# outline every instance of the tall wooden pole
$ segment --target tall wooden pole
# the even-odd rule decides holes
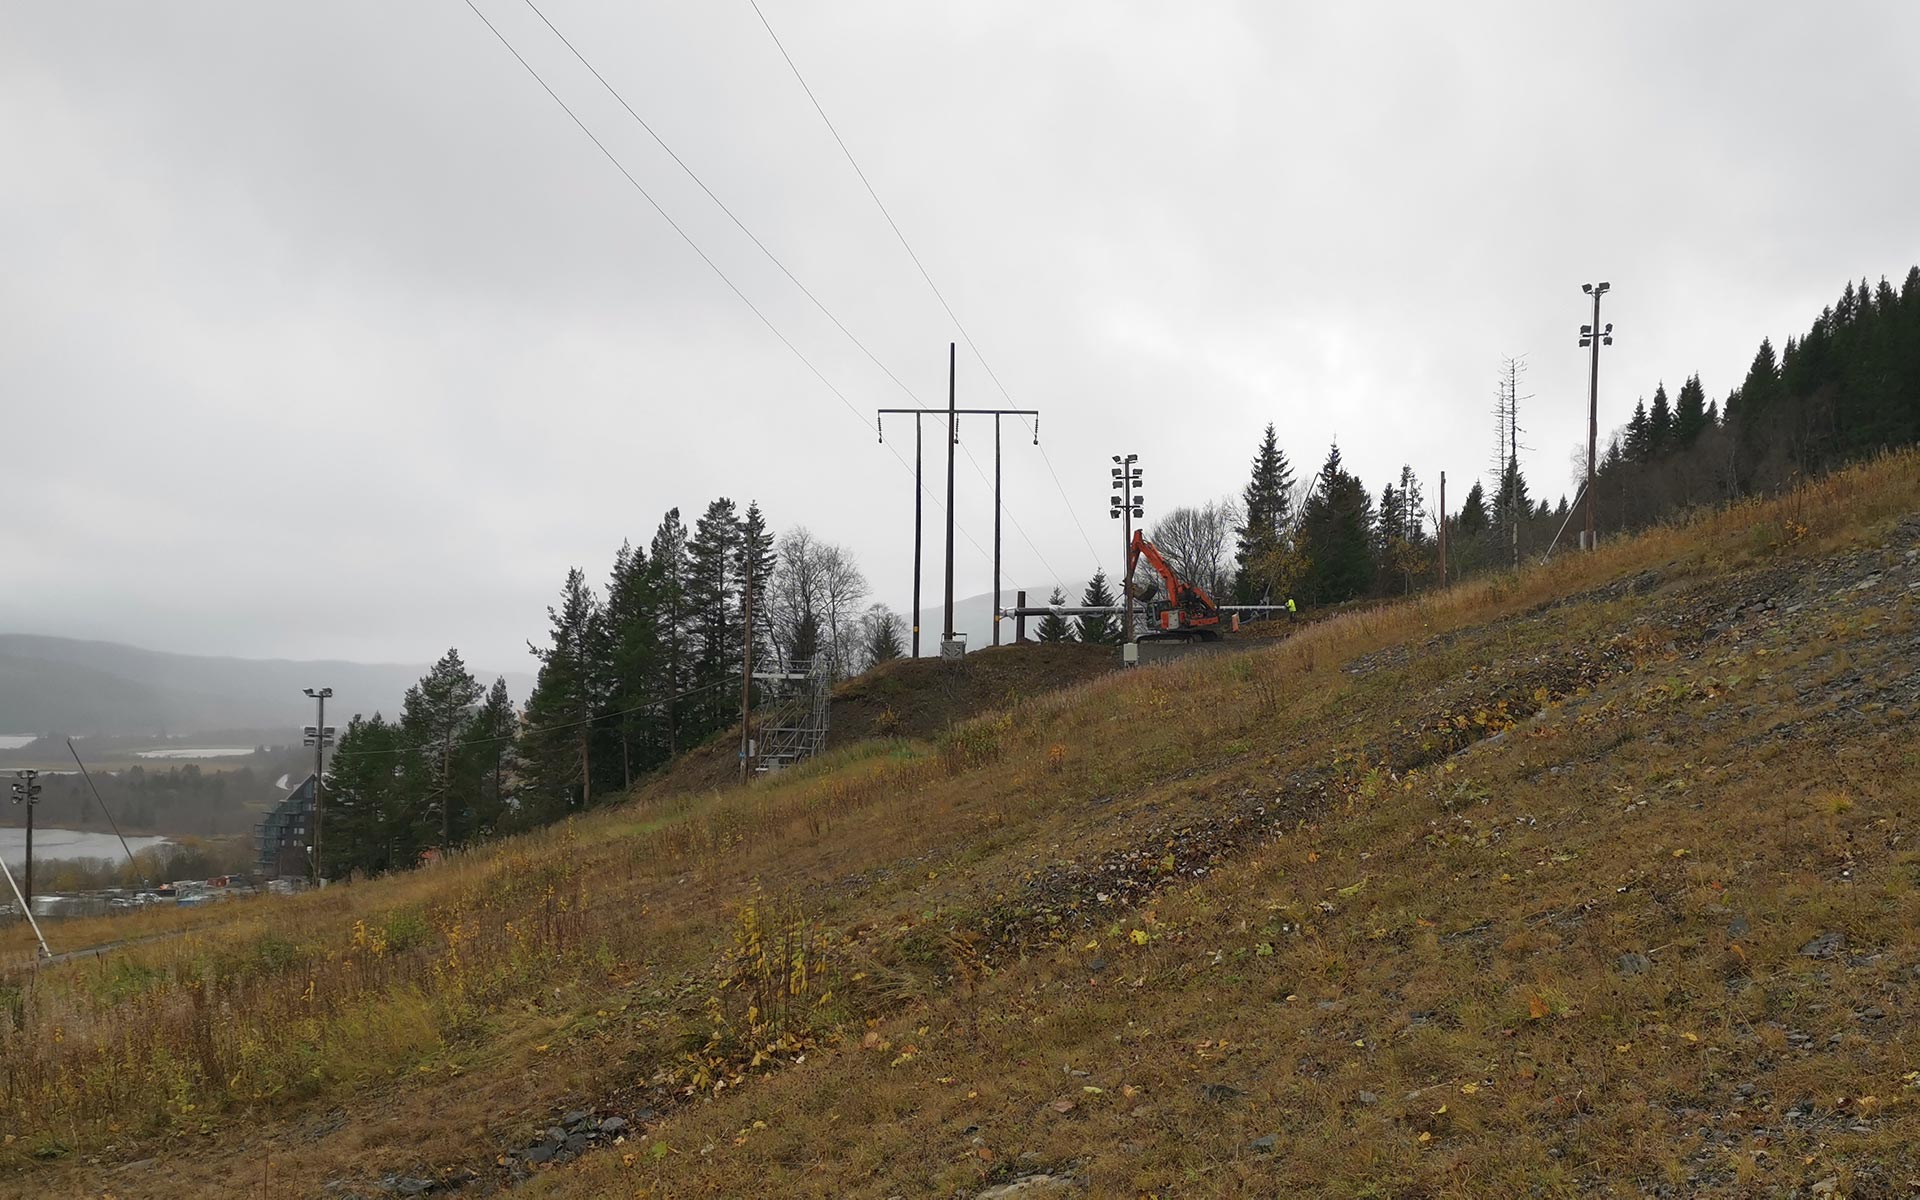
[[[1592,290],[1593,306],[1593,321],[1591,334],[1589,440],[1585,497],[1586,549],[1591,550],[1597,549],[1597,539],[1594,495],[1597,451],[1597,388],[1598,368],[1602,338],[1602,327],[1599,320],[1601,297],[1605,286]]]
[[[955,410],[955,368],[956,362],[955,343],[950,342],[949,371],[949,427],[946,501],[945,590],[943,652],[946,644],[954,639],[955,462],[955,452],[957,444],[957,414]]]
[[[1448,547],[1446,485],[1446,475],[1443,470],[1440,474],[1438,539],[1439,545],[1439,583],[1442,588],[1447,587],[1448,571]]]
[[[997,646],[1001,643],[1000,630],[1002,538],[1001,491],[1001,417],[997,412],[994,417],[995,448],[994,498],[993,602],[992,645]]]
[[[915,509],[913,568],[912,657],[920,657],[921,641],[922,518],[924,487],[922,481],[922,419],[916,412],[915,465]]]

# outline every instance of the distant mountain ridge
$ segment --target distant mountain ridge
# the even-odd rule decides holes
[[[335,693],[329,704],[329,722],[344,725],[353,713],[397,712],[404,693],[427,669],[426,665],[387,664],[200,656],[153,651],[116,643],[19,634],[0,634],[0,734],[129,735],[186,734],[215,730],[294,730],[312,721],[313,705],[301,692],[306,687],[329,686]],[[527,673],[507,672],[507,684],[516,703],[524,701],[533,681]],[[474,669],[484,686],[499,673]]]

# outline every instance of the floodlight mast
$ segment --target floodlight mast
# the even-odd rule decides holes
[[[1597,448],[1597,387],[1600,346],[1613,344],[1611,322],[1602,327],[1599,319],[1601,298],[1610,288],[1610,283],[1604,281],[1597,284],[1582,284],[1583,293],[1590,295],[1593,301],[1593,317],[1591,325],[1582,325],[1579,346],[1590,350],[1589,442],[1584,493],[1585,522],[1584,545],[1589,550],[1597,548],[1595,508],[1595,483]]]
[[[332,687],[302,689],[305,695],[316,700],[317,706],[316,725],[304,729],[304,744],[314,746],[315,752],[313,826],[309,850],[311,871],[317,886],[325,886],[322,853],[322,792],[325,748],[334,742],[334,729],[325,725],[324,718],[325,701],[333,695]]]
[[[1133,599],[1130,588],[1132,528],[1133,520],[1143,518],[1143,497],[1134,489],[1142,482],[1142,470],[1134,465],[1138,459],[1138,454],[1112,455],[1112,461],[1117,465],[1111,469],[1112,487],[1123,495],[1110,497],[1110,518],[1123,520],[1123,546],[1122,569],[1119,580],[1123,596],[1123,625],[1120,638],[1123,644],[1134,640]]]

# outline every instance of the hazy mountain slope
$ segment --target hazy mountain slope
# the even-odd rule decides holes
[[[165,732],[179,734],[210,729],[293,729],[312,720],[312,707],[301,691],[308,686],[332,686],[336,694],[328,710],[345,718],[355,712],[396,711],[403,692],[423,674],[425,666],[324,661],[258,660],[163,653],[114,643],[0,633],[0,732],[141,735]],[[516,700],[524,699],[531,684],[531,676],[514,672],[507,680]]]

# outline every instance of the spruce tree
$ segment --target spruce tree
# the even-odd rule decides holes
[[[778,562],[775,536],[756,502],[750,502],[740,524],[741,541],[735,569],[736,585],[744,590],[747,575],[751,574],[753,597],[753,658],[756,663],[770,662],[773,646],[777,645],[773,583]]]
[[[399,729],[376,712],[370,719],[356,715],[342,734],[327,770],[324,799],[323,875],[339,879],[356,870],[369,875],[414,865],[411,859],[400,856],[396,845],[398,833],[412,829],[401,768],[402,741]]]
[[[1314,603],[1339,603],[1363,594],[1375,578],[1372,534],[1373,518],[1371,499],[1361,481],[1344,470],[1339,449],[1334,444],[1319,476],[1319,485],[1301,512],[1299,534],[1308,563],[1305,587]]]
[[[1675,445],[1675,428],[1674,415],[1663,382],[1657,385],[1653,403],[1648,413],[1647,435],[1650,455],[1656,458],[1665,454]]]
[[[728,696],[728,683],[738,674],[742,642],[736,571],[741,532],[734,503],[723,496],[711,502],[695,526],[687,547],[686,589],[686,617],[692,663],[688,687],[697,693],[690,708],[698,716],[693,728],[695,738],[703,738],[726,725],[736,706],[737,696]]]
[[[1037,637],[1040,642],[1055,643],[1065,642],[1073,640],[1072,632],[1067,620],[1057,612],[1050,612],[1040,621],[1037,631]],[[1057,587],[1051,593],[1048,603],[1055,608],[1066,605],[1067,599],[1062,590]]]
[[[687,535],[677,507],[666,511],[651,542],[651,583],[661,670],[657,673],[659,714],[666,756],[676,755],[682,743],[683,710],[680,695],[687,688],[689,657],[685,627]]]
[[[1635,411],[1627,427],[1622,452],[1627,460],[1636,463],[1647,461],[1650,456],[1649,423],[1644,398],[1636,403]]]
[[[1120,640],[1120,619],[1109,615],[1082,615],[1076,618],[1078,640],[1091,644],[1118,644]],[[1116,597],[1110,588],[1103,569],[1098,569],[1084,589],[1081,604],[1087,607],[1111,606],[1116,603]]]
[[[495,680],[484,701],[474,713],[462,737],[466,768],[465,777],[478,783],[470,802],[471,824],[468,835],[479,840],[495,836],[503,829],[513,799],[509,782],[515,765],[514,743],[519,723],[504,677]]]
[[[536,824],[591,805],[593,724],[600,707],[595,685],[606,675],[594,658],[599,641],[600,606],[580,569],[570,569],[559,608],[549,607],[549,644],[544,647],[528,647],[541,664],[533,691],[529,698],[518,753],[525,769],[532,807],[520,814]]]
[[[900,658],[905,652],[901,633],[902,623],[898,615],[881,603],[872,604],[863,618],[863,655],[869,667]]]
[[[404,762],[411,812],[409,853],[417,858],[419,851],[436,844],[444,855],[468,836],[468,809],[478,782],[465,776],[467,761],[459,752],[459,744],[483,692],[455,649],[451,649],[405,694],[399,726],[409,750]]]
[[[609,714],[607,725],[615,753],[608,756],[617,767],[620,786],[630,788],[636,771],[644,770],[663,756],[654,749],[665,741],[657,734],[663,718],[657,710],[665,675],[660,636],[662,623],[657,594],[657,574],[643,551],[624,541],[614,561],[601,623],[602,646],[594,658],[605,673],[597,689]]]
[[[1292,469],[1283,451],[1278,447],[1275,426],[1269,423],[1253,462],[1251,478],[1243,493],[1242,514],[1243,522],[1237,530],[1234,593],[1241,603],[1257,603],[1266,591],[1265,581],[1260,578],[1259,564],[1282,547],[1282,540],[1291,520]]]
[[[1675,446],[1683,449],[1692,446],[1708,425],[1704,392],[1697,374],[1689,377],[1679,390],[1673,421],[1673,438]]]

